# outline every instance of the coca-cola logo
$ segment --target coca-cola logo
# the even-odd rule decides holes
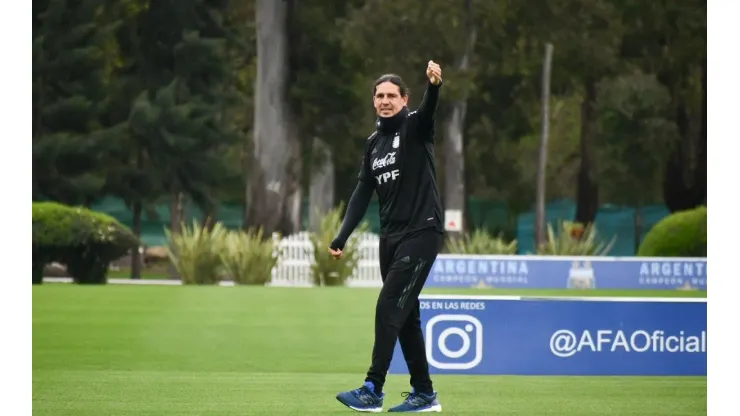
[[[372,170],[376,170],[384,167],[389,166],[395,163],[395,151],[387,154],[382,158],[377,158],[373,160],[372,166]]]

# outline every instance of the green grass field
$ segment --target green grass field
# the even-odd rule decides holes
[[[47,284],[33,288],[33,410],[35,415],[140,415],[338,415],[354,413],[334,400],[336,392],[360,385],[369,364],[372,341],[373,310],[377,289],[320,288],[302,289],[239,287],[123,286],[82,287],[68,284]],[[497,376],[434,376],[445,415],[622,415],[706,415],[706,377],[533,377]],[[553,295],[650,296],[706,296],[706,292],[584,291],[513,291],[464,289],[460,290],[428,290],[424,293]],[[403,400],[400,393],[409,389],[406,376],[390,376],[386,388],[386,408]]]

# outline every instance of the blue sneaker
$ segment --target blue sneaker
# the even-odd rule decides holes
[[[337,400],[346,406],[356,411],[377,413],[382,412],[384,393],[379,396],[374,393],[374,385],[370,382],[365,382],[360,388],[353,390],[340,393],[336,396]]]
[[[420,393],[415,393],[414,389],[409,393],[402,393],[402,395],[406,397],[405,401],[399,405],[389,409],[389,412],[441,412],[442,409],[441,405],[437,399],[437,394],[435,391],[432,395],[427,395]]]

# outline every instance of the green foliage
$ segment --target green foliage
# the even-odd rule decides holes
[[[225,272],[236,284],[249,285],[264,285],[272,279],[272,270],[276,266],[280,253],[276,253],[277,245],[271,238],[263,239],[263,228],[257,230],[241,231],[231,231],[226,235],[220,257]]]
[[[340,230],[342,221],[343,204],[341,204],[324,215],[321,221],[319,232],[310,232],[310,240],[312,244],[314,261],[311,267],[311,273],[314,284],[318,286],[334,286],[343,285],[347,279],[351,277],[357,266],[360,258],[359,245],[359,236],[369,230],[369,224],[363,221],[355,230],[345,245],[341,259],[334,259],[327,250],[329,246]]]
[[[71,205],[82,204],[88,197],[99,195],[105,183],[104,165],[101,161],[100,153],[105,144],[93,134],[101,125],[101,108],[107,97],[107,75],[105,69],[109,63],[105,47],[112,39],[110,22],[99,15],[100,2],[92,0],[79,0],[74,7],[69,7],[63,2],[37,2],[33,4],[33,110],[32,138],[33,154],[33,171],[32,180],[34,197],[48,197]]]
[[[177,187],[205,211],[209,211],[220,195],[235,189],[243,190],[241,164],[235,162],[234,149],[243,147],[243,136],[238,132],[239,124],[233,117],[227,117],[235,107],[242,105],[241,97],[234,87],[234,69],[228,55],[232,33],[225,27],[226,3],[197,0],[181,0],[176,5],[166,2],[150,2],[144,19],[150,23],[141,26],[137,38],[142,79],[150,81],[143,86],[132,103],[128,126],[134,141],[145,150],[149,157],[146,162],[156,170],[152,178],[160,183],[162,190]]]
[[[192,228],[182,222],[180,234],[173,234],[169,229],[165,229],[165,234],[168,242],[167,251],[168,257],[182,279],[183,284],[217,284],[220,280],[221,259],[219,255],[222,249],[228,230],[220,223],[216,222],[211,230],[199,224],[198,220],[193,220]]]
[[[598,115],[598,135],[596,150],[600,163],[593,168],[600,179],[607,179],[600,188],[601,196],[614,203],[635,204],[645,204],[659,202],[661,197],[662,178],[668,158],[678,136],[676,125],[671,118],[671,110],[669,106],[671,99],[669,90],[657,81],[655,76],[635,71],[613,78],[602,81],[599,86],[597,109]],[[627,188],[632,192],[624,192]]]
[[[537,250],[538,255],[586,256],[603,256],[608,254],[614,244],[616,237],[612,239],[609,243],[599,242],[597,235],[597,231],[594,225],[590,224],[584,227],[582,224],[569,221],[561,221],[559,224],[559,233],[554,231],[552,224],[548,224],[547,235],[547,242],[541,245]]]
[[[439,132],[445,130],[451,104],[464,95],[466,195],[507,202],[513,215],[532,206],[539,142],[543,43],[554,42],[547,199],[573,198],[580,162],[581,132],[591,131],[591,171],[604,203],[646,204],[662,197],[670,208],[692,207],[705,199],[706,75],[706,7],[695,2],[591,1],[508,2],[475,0],[463,2],[397,0],[292,2],[288,29],[289,77],[285,94],[293,108],[291,133],[309,140],[319,136],[332,150],[339,195],[348,195],[354,185],[362,140],[370,133],[375,116],[369,95],[373,78],[385,72],[398,72],[412,89],[410,105],[414,109],[423,95],[425,63],[431,58],[443,65],[445,85],[437,116]],[[258,65],[255,36],[257,2],[231,2],[127,0],[123,2],[79,1],[67,8],[64,2],[39,1],[33,3],[33,195],[73,204],[89,203],[107,195],[143,205],[145,212],[175,188],[208,212],[219,200],[244,198],[243,161],[253,149],[243,145],[254,129],[254,83]],[[584,85],[598,85],[598,108],[583,107]],[[473,27],[478,34],[466,69],[461,68],[465,40]],[[303,147],[303,166],[310,166],[311,146]],[[440,161],[445,146],[436,146]],[[401,29],[379,31],[380,26]]]
[[[138,240],[129,229],[110,216],[81,207],[73,207],[54,202],[32,203],[33,283],[41,283],[44,266],[51,262],[64,263],[76,283],[105,283],[110,262],[125,255],[130,250],[138,248]]]
[[[461,238],[452,238],[447,241],[446,247],[449,252],[453,254],[496,254],[509,255],[516,254],[517,248],[517,241],[506,242],[501,236],[495,237],[485,231],[477,228],[472,234],[467,234]]]
[[[676,212],[666,217],[659,222],[647,233],[638,250],[637,256],[662,257],[707,257],[707,206],[702,206],[694,209]]]

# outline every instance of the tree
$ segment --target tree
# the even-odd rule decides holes
[[[602,81],[599,86],[599,100],[597,104],[598,119],[597,124],[596,143],[600,162],[596,170],[599,177],[610,178],[601,184],[602,193],[609,202],[628,205],[636,207],[635,220],[635,250],[639,247],[642,225],[640,207],[659,201],[662,176],[676,141],[678,133],[670,113],[670,95],[666,87],[658,82],[655,77],[638,72],[622,75]]]
[[[537,178],[535,246],[539,247],[545,244],[545,204],[546,186],[545,175],[547,168],[547,162],[549,131],[550,107],[550,92],[551,66],[553,50],[553,45],[548,43],[545,48],[545,54],[542,75],[542,116],[541,137],[538,158]]]
[[[444,201],[445,209],[466,212],[465,168],[464,149],[465,118],[467,113],[468,95],[471,89],[468,83],[467,88],[463,87],[459,95],[451,104],[449,114],[445,120],[443,129],[444,167]],[[470,69],[478,32],[474,15],[472,0],[465,0],[464,5],[463,19],[460,26],[460,36],[458,40],[460,50],[453,68],[457,70],[457,74],[462,77],[470,77]],[[463,225],[466,229],[468,221],[463,221]]]
[[[149,178],[149,192],[140,192],[147,187],[138,188],[139,192],[129,196],[133,199],[135,224],[140,216],[142,205],[155,196],[168,195],[170,204],[170,227],[173,234],[178,234],[183,215],[185,196],[189,197],[209,216],[214,215],[225,183],[240,181],[241,167],[233,150],[241,140],[238,125],[229,115],[240,102],[238,94],[231,86],[233,72],[226,45],[231,35],[226,26],[227,1],[204,0],[164,1],[152,2],[144,13],[140,13],[137,20],[137,82],[140,92],[133,101],[126,123],[130,146],[129,161],[135,161],[131,176],[140,178],[144,175]]]
[[[253,147],[253,154],[247,187],[247,227],[262,227],[267,236],[276,231],[289,234],[298,230],[300,217],[300,183],[298,179],[301,171],[301,150],[293,115],[289,104],[287,84],[289,73],[288,61],[289,57],[288,22],[293,0],[257,0],[256,7],[258,65],[255,92]]]
[[[226,1],[190,0],[169,3],[164,1],[151,4],[140,25],[141,65],[140,75],[143,91],[134,102],[128,122],[132,132],[143,146],[152,165],[157,167],[162,188],[168,191],[173,201],[178,200],[181,193],[187,194],[207,213],[218,201],[218,191],[223,181],[240,177],[240,167],[223,156],[241,140],[237,126],[227,115],[231,109],[241,103],[229,84],[233,73],[226,46],[230,33],[225,27]],[[180,219],[173,215],[173,229],[177,230]]]
[[[351,2],[339,0],[308,0],[293,3],[289,10],[287,35],[289,47],[287,54],[288,69],[287,74],[286,101],[293,118],[296,140],[300,146],[300,171],[298,182],[301,190],[300,194],[308,193],[309,218],[314,218],[317,208],[321,213],[334,205],[336,177],[339,183],[351,179],[351,175],[336,175],[337,166],[350,166],[356,170],[356,157],[363,138],[356,122],[358,110],[355,100],[355,75],[359,66],[359,56],[342,47],[342,29],[348,12],[357,1]]]
[[[107,143],[97,139],[94,133],[101,129],[101,108],[106,100],[109,89],[110,63],[108,46],[112,40],[115,24],[99,13],[100,3],[90,0],[77,2],[76,7],[68,7],[67,1],[59,0],[33,2],[33,123],[32,130],[33,152],[33,194],[35,199],[51,199],[69,204],[90,204],[96,198],[100,197],[105,181],[105,166],[99,162],[99,155],[105,152]]]
[[[706,1],[698,0],[675,2],[664,0],[646,3],[639,1],[616,2],[629,29],[622,46],[621,53],[622,58],[634,63],[647,73],[655,74],[658,80],[668,89],[671,99],[670,105],[678,132],[669,161],[665,169],[663,187],[664,202],[672,212],[692,208],[706,202],[707,185],[706,118]]]
[[[540,9],[536,20],[540,22],[538,35],[544,40],[551,40],[558,51],[553,60],[554,75],[553,80],[556,89],[581,93],[580,169],[578,174],[577,191],[577,201],[575,221],[586,224],[594,221],[599,206],[599,189],[595,173],[595,121],[597,117],[596,104],[598,99],[596,86],[601,79],[619,71],[618,53],[624,29],[617,9],[607,0],[590,1],[582,0],[577,1],[551,0],[541,4],[544,10]]]

